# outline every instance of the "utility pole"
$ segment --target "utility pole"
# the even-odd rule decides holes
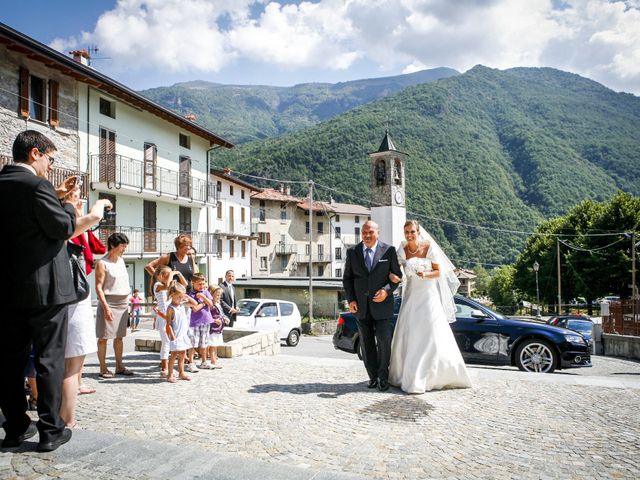
[[[558,296],[558,315],[562,314],[561,304],[562,306],[561,298],[561,274],[560,251],[560,241],[558,236],[557,238],[557,274]]]
[[[633,321],[636,322],[637,320],[636,316],[637,310],[637,303],[638,301],[636,293],[636,251],[635,230],[631,235],[632,262],[632,294],[631,292]]]
[[[309,320],[310,324],[313,320],[313,264],[312,260],[313,256],[313,211],[312,207],[313,203],[313,187],[314,183],[312,179],[309,183],[309,254],[308,261],[309,259]]]

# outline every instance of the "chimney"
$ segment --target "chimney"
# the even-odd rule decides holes
[[[283,184],[280,184],[280,188],[279,189],[280,193],[284,194],[285,192],[285,188]]]
[[[86,66],[89,66],[89,61],[90,57],[89,53],[87,49],[82,49],[78,50],[75,50],[68,53],[72,56],[74,61]]]
[[[191,113],[187,114],[184,118],[192,122],[195,122],[197,118],[195,114]]]
[[[287,195],[290,195],[290,188],[291,187],[287,186],[285,192]]]

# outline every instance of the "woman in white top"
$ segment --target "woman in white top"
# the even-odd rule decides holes
[[[130,241],[124,233],[113,233],[108,238],[108,253],[96,264],[96,293],[99,301],[96,317],[96,335],[98,339],[98,354],[101,378],[113,378],[113,373],[106,367],[106,351],[108,339],[113,339],[113,344],[116,362],[115,374],[130,376],[133,372],[124,367],[123,360],[123,339],[126,335],[129,312],[129,304],[128,300],[131,290],[126,266],[122,257]]]

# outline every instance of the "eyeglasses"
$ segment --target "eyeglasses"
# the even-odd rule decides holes
[[[49,165],[53,165],[55,161],[55,158],[49,154],[47,154],[49,153],[39,152],[48,159]]]

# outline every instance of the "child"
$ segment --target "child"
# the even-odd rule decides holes
[[[193,373],[199,371],[193,360],[194,351],[197,347],[201,362],[200,368],[209,369],[213,367],[207,361],[207,351],[209,336],[210,325],[213,321],[211,317],[210,309],[213,305],[212,297],[206,288],[206,281],[205,276],[201,273],[195,273],[192,278],[192,284],[193,290],[188,294],[198,304],[192,308],[190,320],[189,336],[193,347],[189,350],[189,360],[188,371]]]
[[[142,298],[140,296],[139,291],[137,288],[133,290],[133,293],[129,300],[131,306],[131,310],[133,317],[131,324],[131,332],[136,331],[140,322],[141,309],[140,304],[142,302]]]
[[[213,299],[213,306],[211,310],[212,321],[210,329],[208,354],[211,360],[212,368],[218,369],[223,367],[217,363],[217,346],[222,345],[223,343],[223,330],[224,326],[229,324],[229,319],[224,314],[220,302],[223,291],[221,287],[217,286],[213,286],[209,288]]]
[[[184,371],[184,366],[185,354],[191,343],[188,335],[189,327],[189,322],[186,309],[182,302],[188,303],[191,308],[198,306],[196,302],[186,294],[186,288],[175,280],[171,282],[168,292],[168,299],[170,303],[167,305],[166,318],[166,333],[170,340],[170,354],[168,366],[168,375],[167,379],[171,384],[176,382],[173,370],[176,357],[178,358],[178,372],[180,380],[192,380]]]
[[[156,312],[155,327],[160,332],[161,342],[160,356],[161,362],[161,376],[167,376],[168,372],[168,361],[170,353],[170,341],[166,331],[166,322],[163,316],[166,312],[167,306],[167,294],[170,282],[176,273],[180,282],[186,286],[186,281],[182,275],[178,272],[172,271],[170,267],[166,265],[161,265],[155,272],[156,281],[153,286],[153,289],[156,306],[153,310]]]

